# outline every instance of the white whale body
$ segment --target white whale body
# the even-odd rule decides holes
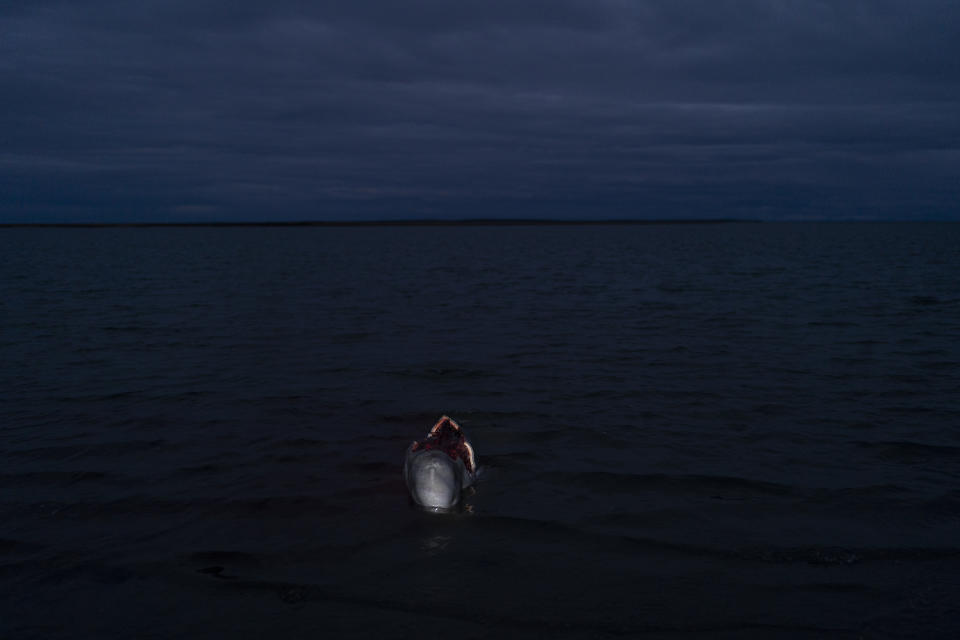
[[[423,440],[413,442],[407,450],[404,466],[404,478],[411,497],[416,504],[433,510],[446,510],[458,505],[462,490],[472,485],[476,478],[476,457],[460,426],[448,416],[442,416]]]

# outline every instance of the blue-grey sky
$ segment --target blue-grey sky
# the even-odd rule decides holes
[[[484,0],[353,0],[346,2],[278,0],[7,0],[0,4],[0,222],[276,220],[511,217],[584,218],[959,219],[960,212],[960,4],[953,0]]]

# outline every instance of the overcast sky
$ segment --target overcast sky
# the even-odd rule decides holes
[[[955,0],[483,0],[353,0],[337,2],[278,0],[5,0],[0,3],[0,221],[166,221],[522,217],[587,218],[960,219],[960,3]]]

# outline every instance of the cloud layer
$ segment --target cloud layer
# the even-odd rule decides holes
[[[788,0],[586,0],[451,2],[437,0],[326,2],[214,0],[43,2],[6,2],[0,10],[0,221],[145,220],[261,220],[515,217],[609,218],[740,217],[772,219],[959,218],[960,193],[960,6],[951,0],[792,1]]]

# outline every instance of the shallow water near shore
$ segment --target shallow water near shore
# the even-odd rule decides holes
[[[0,229],[0,436],[0,638],[209,637],[421,636],[443,629],[467,637],[947,638],[960,632],[960,225],[951,223],[768,224],[539,227]],[[401,475],[403,451],[445,412],[461,423],[476,450],[482,477],[453,514],[429,514],[411,506]]]

